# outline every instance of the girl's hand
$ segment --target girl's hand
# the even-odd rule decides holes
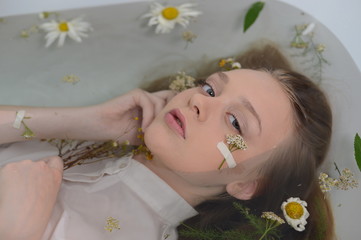
[[[63,170],[63,161],[58,157],[48,157],[35,162],[29,160],[25,160],[20,162],[10,163],[0,169],[0,239],[6,239],[27,240],[40,239],[44,232],[52,212],[61,183]]]
[[[162,91],[151,93],[138,89],[136,89],[126,94],[99,105],[94,106],[96,112],[102,117],[98,119],[97,129],[97,133],[104,135],[104,139],[116,139],[119,141],[129,140],[131,142],[137,142],[136,136],[139,127],[141,127],[144,131],[158,114],[175,94],[173,91]]]
[[[149,126],[149,125],[155,117],[164,107],[168,102],[176,94],[172,91],[166,90],[153,93],[146,92],[140,89],[136,89],[124,95],[114,99],[104,104],[105,107],[110,115],[114,114],[119,115],[126,114],[132,111],[133,116],[137,117],[142,118],[142,122],[141,127],[144,129]]]

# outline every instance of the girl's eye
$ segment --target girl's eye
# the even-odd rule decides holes
[[[230,114],[229,117],[229,119],[232,125],[237,131],[241,132],[241,129],[238,121],[234,115]]]
[[[203,83],[203,85],[201,87],[206,93],[212,97],[215,97],[215,93],[212,87],[207,83]]]

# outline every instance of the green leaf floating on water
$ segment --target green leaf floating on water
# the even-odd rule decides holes
[[[245,17],[244,24],[244,30],[242,31],[246,32],[249,27],[251,27],[258,17],[260,12],[261,12],[263,8],[265,3],[263,2],[259,1],[252,4],[252,5],[247,12]]]
[[[355,157],[358,167],[360,170],[361,172],[361,140],[360,136],[356,133],[354,141],[354,151]]]

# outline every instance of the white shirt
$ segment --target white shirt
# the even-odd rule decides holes
[[[125,158],[108,160],[92,164],[74,167],[64,172],[64,180],[50,221],[43,237],[44,240],[79,240],[83,239],[94,240],[116,239],[133,240],[145,239],[150,240],[172,240],[177,239],[176,227],[180,222],[197,214],[195,210],[177,193],[161,179],[146,167],[130,157]],[[6,162],[27,159],[37,160],[42,157],[57,154],[54,150],[49,148],[46,143],[38,144],[29,142],[13,144],[0,151],[0,159],[6,159]],[[105,229],[109,217],[119,221],[110,233]]]

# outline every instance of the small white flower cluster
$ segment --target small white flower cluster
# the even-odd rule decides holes
[[[118,219],[112,217],[108,217],[106,220],[106,224],[107,223],[105,227],[103,228],[107,231],[112,232],[114,230],[120,230],[119,221]]]
[[[321,190],[324,193],[330,191],[333,187],[337,189],[344,190],[348,190],[351,188],[357,188],[358,186],[358,182],[354,177],[354,175],[350,169],[346,168],[344,169],[343,169],[341,174],[339,178],[338,179],[334,179],[334,178],[328,176],[328,174],[321,172],[319,176],[319,182]]]
[[[197,35],[190,31],[185,31],[182,33],[182,37],[186,42],[190,42],[190,43],[194,41],[195,38],[197,38]]]
[[[226,137],[227,144],[228,144],[233,147],[236,147],[237,149],[246,150],[247,148],[246,142],[244,140],[242,136],[238,134],[236,135],[227,134]]]
[[[321,172],[319,176],[319,183],[321,191],[324,193],[332,190],[332,187],[335,186],[337,180],[332,178],[328,176],[328,174]]]
[[[174,79],[169,86],[169,89],[175,91],[180,92],[185,90],[191,88],[195,87],[195,78],[186,74],[185,72],[178,72]]]
[[[343,169],[341,175],[334,186],[338,189],[345,190],[347,190],[351,188],[357,188],[358,186],[358,182],[355,178],[354,180],[354,174],[348,168],[344,168],[346,169]]]
[[[273,212],[263,212],[261,216],[261,218],[263,218],[273,221],[277,222],[279,225],[282,224],[286,223],[285,222],[285,221]]]
[[[64,76],[62,80],[63,82],[75,84],[79,82],[80,80],[81,79],[77,76],[73,74],[69,74],[69,75]]]

